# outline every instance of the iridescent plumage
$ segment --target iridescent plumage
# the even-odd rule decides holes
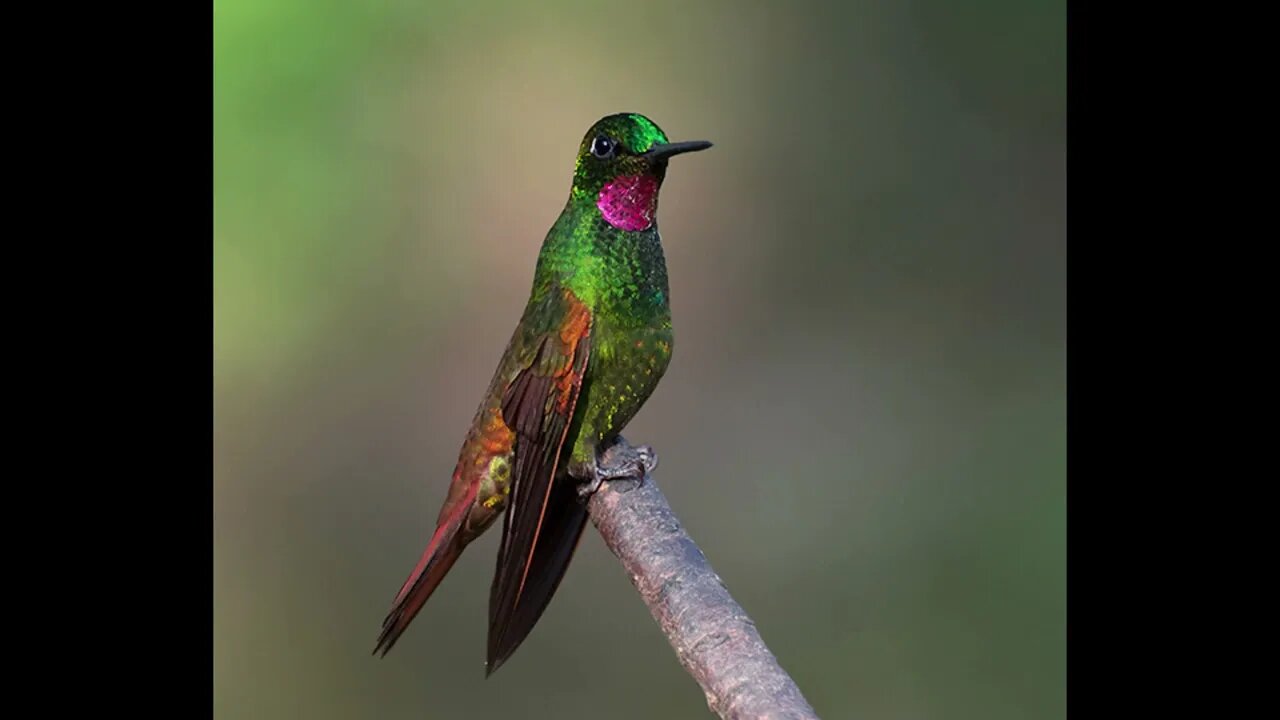
[[[490,600],[488,672],[492,673],[521,644],[550,601],[570,561],[587,520],[585,506],[578,498],[578,486],[599,477],[598,458],[647,400],[668,367],[673,343],[667,273],[656,222],[658,193],[671,155],[707,148],[710,143],[671,143],[656,125],[641,115],[626,113],[601,118],[584,137],[578,153],[570,199],[543,242],[528,303],[466,437],[436,529],[422,557],[396,597],[374,652],[389,651],[469,542],[485,531],[506,510],[502,540]]]

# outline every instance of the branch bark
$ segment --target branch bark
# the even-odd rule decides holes
[[[589,515],[611,551],[618,557],[683,665],[704,690],[709,709],[725,720],[758,719],[817,720],[817,715],[762,640],[752,620],[731,596],[697,545],[684,530],[651,476],[646,475],[643,483],[625,480],[604,483],[588,502]]]

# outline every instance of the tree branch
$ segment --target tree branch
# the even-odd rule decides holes
[[[588,502],[589,515],[608,546],[619,559],[683,665],[703,689],[710,709],[725,720],[760,719],[817,720],[817,715],[765,645],[748,615],[733,599],[696,544],[683,529],[665,498],[648,474],[640,485],[630,480],[605,482]]]

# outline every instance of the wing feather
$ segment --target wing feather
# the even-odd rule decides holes
[[[558,479],[558,467],[579,398],[590,355],[591,314],[573,294],[565,290],[563,311],[553,329],[543,338],[533,362],[513,380],[503,398],[503,416],[516,433],[512,492],[503,527],[503,536],[491,591],[488,672],[493,673],[521,644],[549,602],[569,564],[587,518],[571,483]]]

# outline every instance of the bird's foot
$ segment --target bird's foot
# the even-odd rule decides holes
[[[619,435],[613,444],[597,457],[591,467],[570,467],[570,474],[583,479],[583,483],[578,488],[579,498],[587,499],[596,492],[605,481],[624,479],[634,480],[637,485],[643,482],[646,476],[658,466],[658,458],[655,451],[648,445],[633,447]]]

